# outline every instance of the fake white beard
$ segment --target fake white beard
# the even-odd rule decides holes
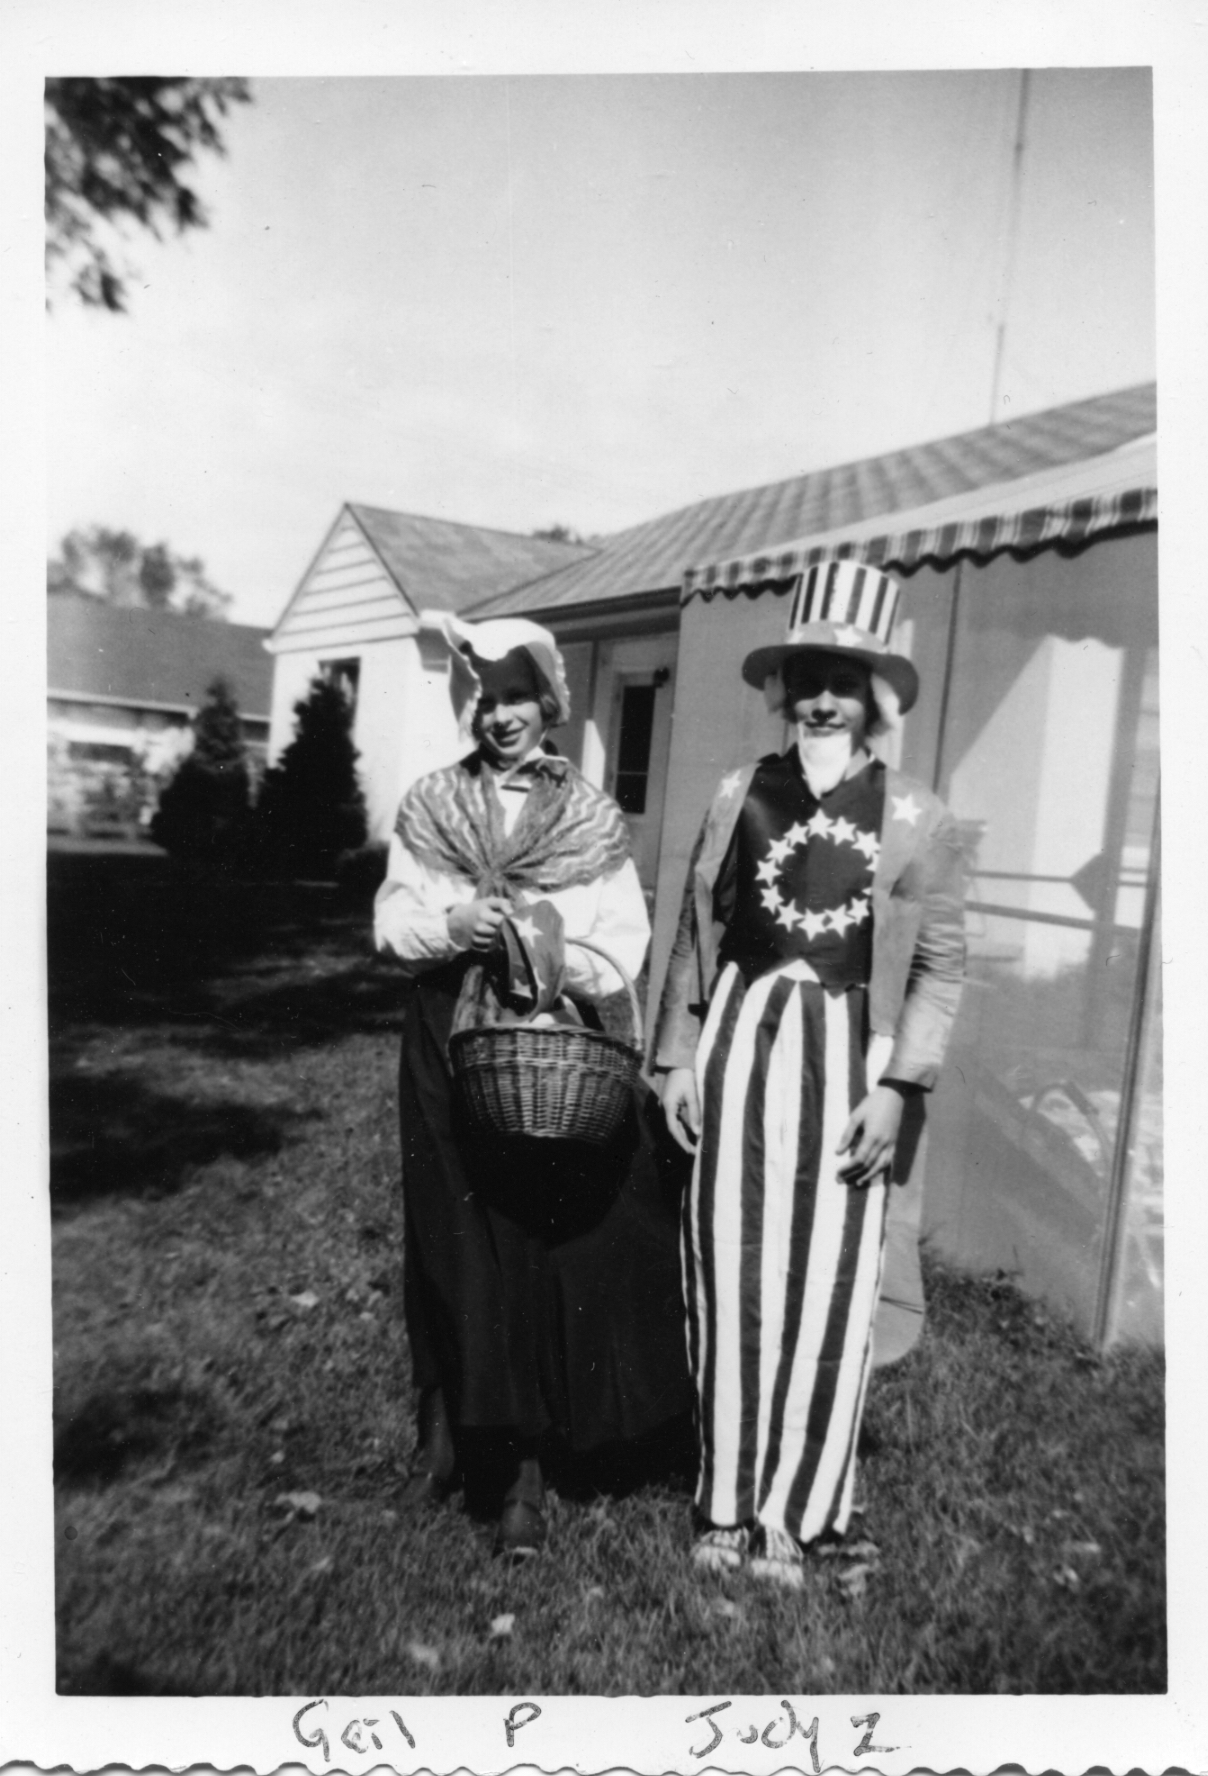
[[[797,748],[807,782],[813,795],[820,797],[834,788],[842,779],[853,757],[852,737],[848,731],[836,732],[816,732],[798,721],[795,725]]]

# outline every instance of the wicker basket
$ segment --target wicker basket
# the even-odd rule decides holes
[[[605,950],[584,940],[566,940],[603,957],[619,974],[627,991],[634,1028],[633,1045],[602,1033],[576,1026],[500,1025],[468,1029],[454,1034],[449,1041],[449,1058],[472,1120],[496,1135],[608,1143],[618,1131],[626,1115],[631,1089],[639,1077],[641,1062],[641,1013],[634,985],[619,963]]]

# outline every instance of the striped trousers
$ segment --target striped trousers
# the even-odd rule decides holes
[[[849,1115],[888,1060],[890,1041],[879,1036],[864,1048],[866,990],[827,994],[805,961],[781,965],[747,986],[733,963],[723,971],[713,997],[696,1063],[703,1124],[684,1220],[683,1247],[690,1365],[697,1390],[702,1454],[696,1504],[713,1524],[760,1523],[785,1529],[800,1540],[845,1530],[852,1505],[856,1439],[870,1369],[872,1324],[880,1281],[887,1186],[851,1188],[838,1179],[836,1148]]]

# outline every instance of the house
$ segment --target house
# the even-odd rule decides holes
[[[354,710],[353,739],[359,751],[371,834],[388,834],[402,793],[417,776],[457,756],[457,734],[446,689],[445,646],[420,624],[420,608],[452,612],[561,568],[589,552],[582,546],[348,503],[342,507],[265,644],[274,659],[269,754],[274,762],[292,738],[294,709],[317,675],[333,676],[344,686]]]
[[[1156,389],[1146,384],[879,457],[704,501],[601,539],[494,592],[473,569],[458,581],[455,607],[471,619],[524,614],[552,628],[564,650],[574,710],[560,745],[625,807],[654,919],[650,1004],[657,1002],[693,840],[713,786],[734,763],[785,744],[785,727],[739,679],[743,655],[782,636],[789,594],[813,562],[838,553],[886,566],[904,582],[896,644],[918,663],[925,690],[893,761],[939,790],[959,816],[969,862],[970,979],[948,1069],[933,1106],[923,1226],[939,1247],[961,1262],[1005,1269],[1071,1313],[1093,1337],[1162,1336],[1162,1200],[1157,833],[1157,688]],[[424,711],[424,734],[404,742],[398,713],[382,763],[367,759],[367,776],[395,783],[456,755],[456,740],[443,703],[443,642],[415,620],[416,678],[395,671],[384,697],[396,705],[413,695]],[[324,636],[329,661],[353,656],[352,632],[335,625]],[[369,673],[374,640],[357,649],[358,672]],[[410,575],[423,605],[424,568],[414,561]]]
[[[167,612],[117,606],[76,590],[61,590],[48,596],[48,823],[51,831],[78,833],[116,832],[131,837],[148,824],[157,799],[157,782],[188,747],[191,724],[215,678],[224,678],[235,696],[253,769],[267,758],[272,669],[265,647],[266,629]]]

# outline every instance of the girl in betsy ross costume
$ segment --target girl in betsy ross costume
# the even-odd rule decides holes
[[[542,1447],[555,1432],[577,1453],[630,1442],[688,1413],[693,1395],[685,1363],[676,1204],[636,1101],[621,1138],[597,1152],[550,1141],[508,1141],[475,1132],[455,1098],[446,1045],[454,1027],[516,1019],[508,960],[518,941],[546,942],[531,976],[551,1001],[559,981],[590,1023],[594,1004],[622,987],[615,970],[569,940],[597,941],[635,978],[644,961],[650,923],[618,806],[544,743],[546,730],[570,714],[562,660],[548,631],[522,619],[466,624],[446,615],[440,620],[450,649],[450,685],[463,733],[477,744],[458,763],[420,779],[403,797],[375,915],[376,941],[417,981],[404,1026],[400,1081],[405,1237],[404,1305],[420,1409],[420,1467],[411,1487],[421,1500],[446,1497],[460,1477],[484,1490],[493,1471],[503,1495],[496,1545],[516,1558],[536,1551],[546,1539]]]
[[[956,1007],[964,965],[961,862],[954,820],[930,792],[872,757],[865,739],[894,725],[918,695],[914,666],[887,646],[899,589],[888,576],[843,560],[813,566],[795,593],[786,645],[755,650],[742,671],[795,726],[795,744],[723,779],[696,847],[664,992],[654,1050],[669,1127],[696,1159],[682,1233],[689,1353],[697,1394],[702,1456],[696,1503],[702,1523],[693,1558],[706,1571],[750,1565],[754,1575],[797,1589],[804,1581],[803,1543],[846,1529],[853,1502],[856,1441],[871,1364],[875,1316],[883,1360],[908,1349],[922,1320],[914,1229],[895,1228],[891,1184],[902,1181],[921,1121],[921,1097],[934,1083]]]

